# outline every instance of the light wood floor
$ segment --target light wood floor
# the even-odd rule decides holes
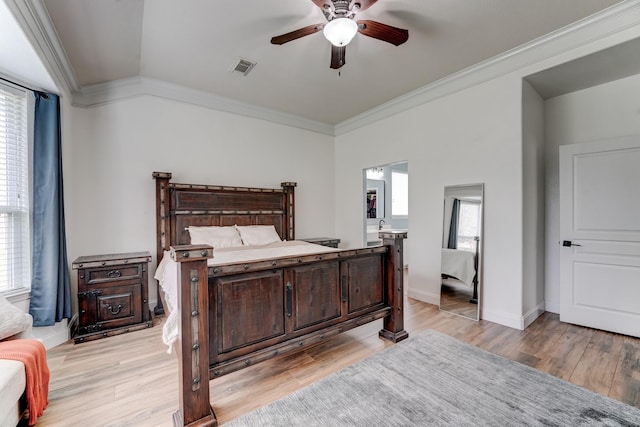
[[[50,350],[47,354],[52,377],[50,385],[49,406],[36,425],[43,427],[80,425],[103,426],[171,426],[171,415],[178,406],[177,362],[174,355],[168,355],[161,341],[161,324],[164,319],[158,318],[153,328],[76,345],[67,343]],[[640,340],[559,322],[557,315],[546,313],[523,332],[485,321],[476,322],[451,314],[439,311],[438,307],[409,299],[405,309],[405,328],[412,335],[430,327],[469,343],[630,404],[640,407]],[[212,403],[220,424],[286,395],[336,371],[365,358],[391,345],[377,336],[381,320],[335,337],[305,351],[279,357],[217,379],[210,382]]]
[[[478,319],[478,305],[470,302],[473,296],[473,290],[461,282],[455,279],[443,279],[441,284],[440,301],[440,309],[449,312],[463,316],[474,320]]]

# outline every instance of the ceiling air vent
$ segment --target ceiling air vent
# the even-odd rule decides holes
[[[235,72],[240,73],[246,76],[254,67],[257,63],[243,58],[238,58],[236,62],[234,64],[232,68],[232,72]]]

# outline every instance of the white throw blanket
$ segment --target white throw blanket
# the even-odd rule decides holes
[[[220,266],[230,264],[300,255],[337,251],[336,249],[300,241],[277,242],[262,246],[247,246],[231,248],[214,249],[214,257],[208,260],[208,266]],[[179,307],[177,307],[178,293],[177,263],[170,258],[169,252],[165,251],[164,255],[157,268],[154,277],[158,281],[165,295],[165,300],[169,313],[163,326],[163,342],[169,347],[167,353],[171,353],[173,345],[177,340],[179,332],[178,323]]]
[[[475,274],[474,260],[475,254],[472,252],[461,250],[442,248],[441,272],[443,273],[456,278],[468,286],[472,288]]]

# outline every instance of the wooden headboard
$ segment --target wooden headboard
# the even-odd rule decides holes
[[[285,182],[281,184],[282,188],[276,189],[220,186],[170,183],[173,174],[165,172],[154,172],[152,175],[156,183],[157,260],[162,259],[163,251],[168,250],[170,246],[190,244],[190,239],[187,227],[192,226],[263,225],[274,225],[282,239],[295,240],[294,201],[295,182]]]

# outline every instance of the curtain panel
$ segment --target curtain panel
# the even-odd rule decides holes
[[[70,281],[67,259],[63,189],[60,110],[60,101],[57,95],[34,92],[35,97],[32,184],[33,192],[32,215],[32,268],[31,295],[29,312],[33,317],[35,326],[49,326],[71,316]]]
[[[457,249],[457,242],[458,228],[460,205],[460,199],[454,199],[452,206],[452,212],[450,226],[449,230],[448,243],[447,248],[452,249]]]

